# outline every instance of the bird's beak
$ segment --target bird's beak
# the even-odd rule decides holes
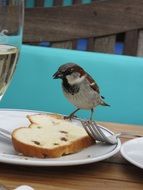
[[[63,74],[61,72],[57,71],[53,76],[54,79],[62,78],[63,76]]]

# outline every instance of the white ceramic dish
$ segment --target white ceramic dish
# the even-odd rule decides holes
[[[143,169],[143,137],[139,137],[141,138],[136,138],[128,141],[123,144],[121,148],[121,153],[123,157],[131,163],[138,167]]]
[[[120,150],[121,144],[120,140],[118,138],[118,143],[115,145],[109,145],[102,143],[98,143],[87,148],[75,154],[64,156],[60,158],[52,158],[54,159],[49,158],[41,159],[22,156],[17,154],[14,149],[11,142],[9,142],[1,136],[0,137],[0,162],[12,164],[24,165],[37,166],[62,166],[75,165],[86,164],[100,161],[110,157],[117,153]],[[0,127],[8,130],[12,132],[15,128],[17,128],[21,126],[26,126],[28,127],[30,123],[28,119],[25,117],[28,115],[37,113],[37,111],[21,110],[0,109]],[[113,133],[107,129],[103,127],[102,126],[103,132],[107,135],[109,135]]]

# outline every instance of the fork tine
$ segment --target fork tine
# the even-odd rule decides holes
[[[91,138],[95,139],[92,133],[91,134],[91,130],[90,130],[86,121],[81,121],[82,125],[83,126],[85,130]]]
[[[92,126],[95,130],[96,128],[96,132],[97,130],[100,136],[104,142],[109,142],[110,143],[109,139],[108,139],[104,133],[98,125],[93,121],[92,124]]]
[[[93,136],[94,140],[98,140],[97,137],[96,133],[95,133],[89,124],[86,126],[88,130],[89,130],[91,135]]]
[[[96,134],[97,138],[96,136],[97,140],[103,141],[104,143],[105,140],[100,132],[97,127],[98,126],[93,120],[90,124],[90,127],[92,131],[92,133]]]
[[[107,141],[108,139],[104,133],[99,126],[96,126],[98,130],[103,137],[104,139],[105,137]]]
[[[84,128],[87,132],[89,135],[90,136],[95,140],[98,140],[104,142],[104,140],[102,136],[96,128],[92,123],[93,122],[85,121],[81,121],[82,124]]]

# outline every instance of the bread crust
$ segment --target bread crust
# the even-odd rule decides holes
[[[61,157],[61,156],[69,154],[78,152],[83,149],[91,145],[96,142],[93,139],[88,136],[86,136],[82,138],[78,139],[74,141],[70,144],[66,145],[61,145],[61,146],[50,149],[46,148],[43,148],[37,145],[32,145],[24,143],[18,140],[17,139],[15,135],[17,131],[17,130],[21,130],[24,127],[20,127],[20,128],[14,130],[12,134],[12,140],[14,147],[16,151],[21,153],[26,156],[42,158],[47,158],[45,157],[52,158]],[[27,129],[28,131],[28,128]]]

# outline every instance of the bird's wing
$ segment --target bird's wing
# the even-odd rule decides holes
[[[87,79],[90,83],[90,87],[98,93],[100,94],[99,86],[97,84],[93,78],[87,73],[86,72],[87,76],[86,79],[87,77]]]

